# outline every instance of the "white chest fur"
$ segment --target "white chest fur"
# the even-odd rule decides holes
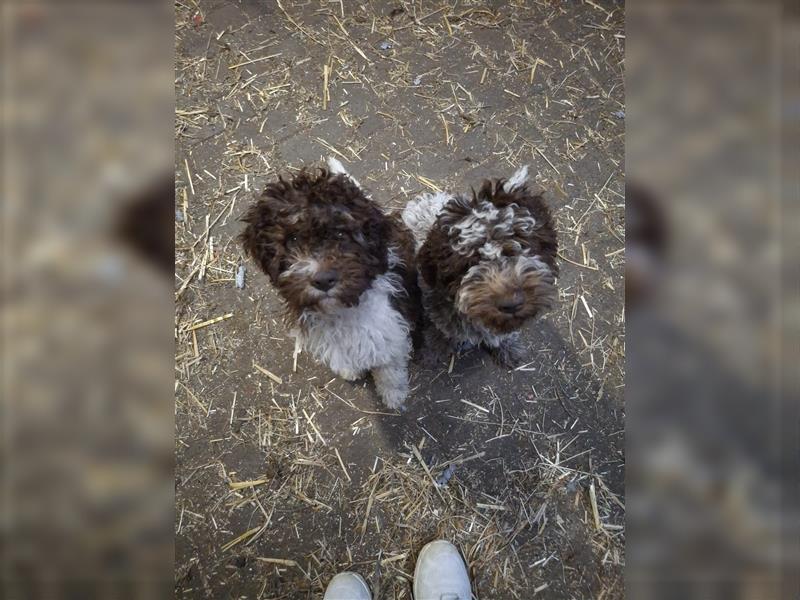
[[[363,293],[358,305],[328,313],[304,313],[301,317],[301,330],[295,332],[301,347],[312,354],[316,359],[324,363],[337,373],[348,372],[357,373],[406,359],[411,351],[409,324],[391,304],[391,297],[404,292],[396,275],[382,275],[377,278],[369,290]]]

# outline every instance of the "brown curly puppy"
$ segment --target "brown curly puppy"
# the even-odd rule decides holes
[[[305,349],[346,380],[356,380],[371,370],[379,394],[388,407],[400,408],[408,393],[407,365],[412,348],[411,337],[417,318],[418,287],[414,261],[413,238],[398,217],[385,215],[336,160],[329,160],[329,168],[313,173],[303,171],[289,179],[281,178],[267,187],[242,219],[248,224],[240,238],[245,250],[268,276],[287,305],[287,320],[297,340],[296,350]]]
[[[425,331],[428,350],[442,357],[444,341],[454,350],[481,344],[488,348],[501,364],[512,366],[521,360],[523,350],[517,334],[522,325],[552,307],[557,298],[555,279],[558,273],[556,261],[557,238],[550,213],[541,196],[531,193],[526,186],[528,167],[522,167],[509,180],[486,181],[472,196],[443,193],[421,195],[403,210],[403,220],[413,232],[418,246],[417,260],[424,310],[432,325]]]

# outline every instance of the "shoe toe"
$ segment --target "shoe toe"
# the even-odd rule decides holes
[[[368,586],[362,577],[355,573],[349,572],[345,572],[335,575],[328,585],[323,600],[371,600],[371,595]]]
[[[461,555],[456,546],[444,540],[436,540],[426,545],[419,554],[415,571],[414,584],[414,600],[471,600],[471,588],[467,568]]]

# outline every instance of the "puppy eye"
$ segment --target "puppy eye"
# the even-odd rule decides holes
[[[287,238],[287,242],[290,243],[296,243],[297,241],[297,236],[295,235],[291,235]]]
[[[345,232],[340,230],[335,232],[335,237],[340,240],[345,238]]]

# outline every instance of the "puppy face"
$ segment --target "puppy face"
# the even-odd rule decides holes
[[[282,180],[268,186],[243,219],[248,224],[241,237],[246,252],[255,259],[271,280],[292,311],[298,314],[306,310],[330,311],[342,306],[355,306],[376,276],[387,269],[387,218],[364,195],[360,189],[343,175],[331,175],[324,170],[315,175],[303,172],[290,180]]]
[[[462,280],[455,299],[459,311],[488,329],[500,333],[509,333],[520,328],[526,320],[533,318],[552,307],[556,298],[553,273],[538,257],[519,256],[508,260],[490,261],[483,261],[470,268]]]
[[[461,196],[450,201],[439,216],[434,228],[420,252],[420,269],[427,283],[445,292],[460,313],[470,320],[496,333],[509,333],[520,328],[524,322],[552,307],[557,297],[555,278],[557,271],[554,260],[557,249],[556,238],[549,213],[541,198],[530,194],[524,187],[506,191],[498,184],[486,183],[472,198]]]

